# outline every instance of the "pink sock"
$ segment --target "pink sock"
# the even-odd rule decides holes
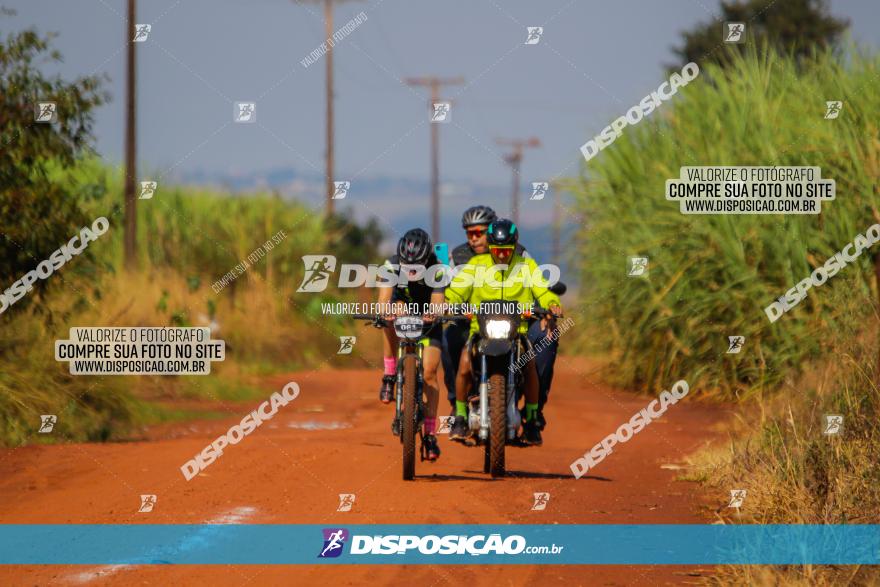
[[[384,367],[384,375],[396,375],[396,357],[383,357]]]
[[[424,420],[424,434],[434,434],[436,423],[436,418],[426,417]]]

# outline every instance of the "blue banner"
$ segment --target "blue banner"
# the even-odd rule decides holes
[[[345,525],[131,525],[0,525],[0,564],[92,564],[96,565],[209,564],[509,564],[654,565],[761,564],[778,565],[831,564],[837,565],[880,564],[880,525]]]

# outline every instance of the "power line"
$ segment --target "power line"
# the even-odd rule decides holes
[[[439,212],[439,142],[438,123],[432,120],[430,140],[431,150],[431,216],[432,228],[431,235],[435,242],[440,241]],[[422,86],[430,88],[430,95],[429,110],[433,116],[435,109],[434,105],[441,101],[440,96],[440,87],[447,85],[462,85],[464,81],[463,77],[449,78],[442,78],[431,76],[418,78],[406,78],[405,83],[411,86]]]
[[[511,198],[511,213],[512,219],[515,224],[519,224],[519,186],[521,181],[520,170],[523,154],[525,148],[536,148],[541,146],[540,140],[534,136],[528,139],[514,139],[496,138],[497,145],[512,147],[512,151],[504,156],[504,160],[511,166],[513,173],[513,182]]]
[[[326,93],[325,97],[326,107],[326,126],[325,130],[326,150],[326,214],[328,218],[334,213],[334,202],[333,197],[335,193],[334,174],[334,116],[333,99],[334,95],[333,84],[333,60],[334,50],[331,43],[325,54],[326,78]],[[324,10],[325,39],[331,39],[334,33],[333,28],[334,15],[333,10],[333,0],[323,0]]]

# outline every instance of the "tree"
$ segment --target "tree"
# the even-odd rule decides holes
[[[6,289],[92,221],[82,212],[81,201],[86,195],[74,192],[72,188],[57,180],[58,175],[74,168],[82,158],[93,152],[91,148],[94,109],[110,98],[101,88],[105,80],[102,76],[81,77],[69,82],[57,76],[51,78],[43,75],[38,67],[41,63],[61,61],[61,54],[50,46],[53,35],[40,36],[33,28],[0,38],[0,275],[6,281],[0,285],[0,290]],[[58,121],[50,123],[35,122],[35,110],[38,102],[55,102]],[[41,292],[50,280],[37,280],[34,287]],[[11,11],[5,10],[2,15],[10,15]],[[24,305],[26,298],[17,303]]]
[[[337,213],[325,220],[328,232],[328,242],[332,243],[337,255],[342,258],[364,263],[375,262],[384,234],[376,218],[372,217],[363,225],[359,224],[354,217],[350,207],[341,213]]]
[[[707,59],[724,64],[728,61],[732,52],[742,52],[751,42],[762,43],[782,53],[792,53],[797,59],[808,57],[814,49],[834,48],[849,25],[849,20],[835,18],[829,14],[825,0],[789,0],[769,3],[765,0],[749,0],[744,3],[729,1],[721,1],[721,15],[716,22],[698,25],[694,30],[682,33],[685,45],[672,49],[681,60],[679,68],[689,62],[697,62],[700,66],[703,60]],[[741,44],[723,43],[723,22],[741,22],[746,24],[747,43]]]

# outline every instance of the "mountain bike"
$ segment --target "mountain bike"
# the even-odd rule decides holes
[[[442,328],[442,323],[456,321],[468,321],[468,317],[456,316],[436,316],[428,323],[421,316],[407,315],[386,318],[382,315],[362,314],[354,314],[353,319],[364,320],[378,328],[392,327],[398,338],[398,347],[395,402],[395,414],[392,424],[392,433],[400,438],[403,450],[403,480],[412,480],[415,472],[416,435],[420,441],[420,460],[426,459],[422,427],[425,411],[423,396],[424,385],[422,355],[424,347],[421,341],[434,328]]]

